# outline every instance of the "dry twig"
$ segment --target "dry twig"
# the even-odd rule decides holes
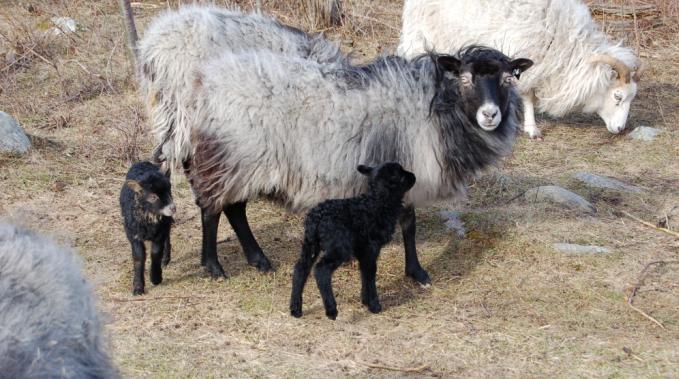
[[[622,213],[628,217],[642,224],[657,230],[660,231],[664,232],[673,236],[679,238],[679,233],[670,230],[665,228],[656,226],[633,215],[625,211],[621,211],[621,213]]]
[[[633,305],[633,300],[636,295],[638,291],[641,287],[649,271],[649,268],[654,265],[658,265],[663,266],[667,264],[675,264],[679,263],[679,259],[675,261],[654,261],[647,264],[641,272],[638,280],[635,286],[631,290],[627,300],[628,305],[634,310],[664,329],[663,324],[656,319],[646,313],[640,309]]]
[[[424,364],[420,366],[412,367],[400,367],[384,365],[358,361],[357,363],[359,363],[363,365],[371,368],[388,370],[393,371],[408,372],[412,373],[421,372],[430,368],[428,365]]]
[[[186,296],[160,296],[156,297],[145,297],[123,298],[115,298],[113,297],[109,300],[120,303],[128,302],[145,301],[161,300],[174,299],[187,300],[200,299],[204,299],[204,297]]]

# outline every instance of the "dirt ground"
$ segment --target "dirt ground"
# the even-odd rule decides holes
[[[173,259],[160,286],[148,285],[144,297],[131,296],[132,265],[129,246],[121,225],[117,196],[130,160],[148,157],[153,145],[126,53],[118,1],[2,1],[0,14],[0,109],[15,116],[30,135],[35,148],[26,157],[0,156],[0,216],[54,236],[79,251],[105,314],[112,354],[124,377],[372,377],[417,376],[453,377],[679,377],[679,264],[651,265],[633,305],[662,324],[663,328],[628,306],[627,298],[648,263],[679,260],[679,239],[626,217],[623,211],[653,223],[671,206],[679,205],[679,19],[677,5],[669,1],[645,1],[657,5],[651,20],[639,19],[636,30],[623,35],[650,65],[633,106],[628,126],[649,125],[663,131],[654,142],[642,142],[609,134],[599,118],[579,115],[559,120],[540,118],[544,142],[520,137],[512,157],[471,184],[467,199],[418,210],[417,239],[421,261],[432,277],[433,285],[425,289],[405,278],[401,237],[384,249],[378,267],[378,287],[384,310],[375,316],[360,304],[358,268],[348,265],[337,270],[334,280],[340,314],[335,322],[327,320],[315,284],[307,285],[303,319],[292,318],[287,311],[293,265],[301,246],[302,218],[266,201],[253,202],[247,211],[254,232],[277,272],[265,275],[248,266],[233,232],[223,219],[218,253],[229,279],[212,281],[200,266],[200,217],[185,181],[174,186],[179,213],[173,233]],[[347,0],[345,26],[324,31],[361,61],[393,50],[398,40],[402,1],[392,0]],[[598,208],[593,217],[547,204],[528,204],[516,196],[539,184],[556,184],[578,192]],[[571,177],[578,170],[608,175],[645,189],[636,194],[591,190]],[[555,241],[609,246],[610,254],[572,255],[558,253],[551,247]],[[265,9],[288,23],[309,29],[289,1],[263,1]],[[140,35],[153,15],[179,1],[147,0],[134,7]],[[462,238],[447,230],[437,213],[444,209],[460,211],[468,233]],[[48,35],[51,16],[72,16],[80,25],[75,35]],[[255,1],[240,1],[249,10]]]

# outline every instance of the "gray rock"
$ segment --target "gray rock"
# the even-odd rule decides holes
[[[541,186],[528,190],[524,195],[525,199],[532,202],[544,202],[546,201],[565,206],[572,209],[576,209],[591,214],[596,213],[596,208],[586,200],[580,196],[570,191],[558,186]]]
[[[78,25],[75,20],[69,17],[53,17],[49,20],[56,26],[51,29],[52,35],[58,35],[66,33],[75,33],[78,29]]]
[[[595,254],[608,253],[611,251],[607,248],[593,245],[583,245],[564,243],[555,243],[553,246],[556,250],[563,253],[572,254]]]
[[[623,182],[613,178],[598,175],[586,172],[578,172],[573,177],[591,187],[597,188],[617,190],[620,191],[634,193],[639,193],[643,192],[643,190],[635,186],[627,184]]]
[[[5,112],[0,111],[0,153],[21,154],[25,154],[31,146],[30,142],[25,133],[16,120]]]
[[[629,137],[636,140],[651,141],[655,139],[661,132],[659,129],[654,128],[646,126],[637,126],[629,135]]]
[[[444,222],[444,224],[448,230],[456,233],[459,237],[464,237],[466,232],[463,221],[459,217],[461,213],[454,211],[440,211],[439,215]]]

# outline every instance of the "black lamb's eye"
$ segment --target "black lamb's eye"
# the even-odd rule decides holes
[[[149,195],[147,199],[149,200],[147,201],[154,203],[158,201],[159,199],[159,198],[155,193],[154,195],[153,193]]]

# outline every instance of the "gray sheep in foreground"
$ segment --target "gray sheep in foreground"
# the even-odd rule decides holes
[[[110,362],[104,341],[102,328],[93,298],[92,290],[82,273],[80,262],[70,250],[59,246],[49,239],[23,229],[0,222],[0,376],[7,378],[117,378],[118,374]]]
[[[365,191],[365,182],[354,169],[360,163],[371,165],[387,161],[398,162],[417,176],[418,182],[405,197],[407,207],[400,220],[406,253],[406,274],[424,285],[431,281],[418,261],[415,246],[415,207],[463,193],[467,179],[511,151],[521,111],[521,101],[514,89],[516,76],[533,63],[526,59],[512,60],[496,50],[480,47],[469,47],[453,55],[428,54],[409,60],[392,56],[380,58],[365,66],[329,66],[308,60],[261,51],[224,55],[203,66],[194,80],[193,102],[185,108],[190,124],[193,152],[185,167],[202,213],[203,229],[203,255],[206,267],[215,276],[225,275],[216,255],[216,234],[220,211],[231,212],[236,207],[243,217],[235,230],[249,262],[262,270],[271,267],[251,232],[245,216],[246,201],[262,196],[277,200],[292,211],[304,211],[326,199],[351,197]]]
[[[254,49],[268,49],[276,53],[301,57],[325,63],[343,65],[349,60],[340,52],[338,46],[320,35],[312,36],[298,29],[282,24],[270,17],[255,13],[244,13],[212,6],[184,6],[179,9],[165,12],[152,21],[138,45],[140,90],[145,100],[158,146],[154,158],[161,160],[168,159],[169,169],[179,168],[190,153],[190,131],[181,111],[181,105],[190,101],[189,95],[194,73],[201,64],[226,52],[241,52]]]

